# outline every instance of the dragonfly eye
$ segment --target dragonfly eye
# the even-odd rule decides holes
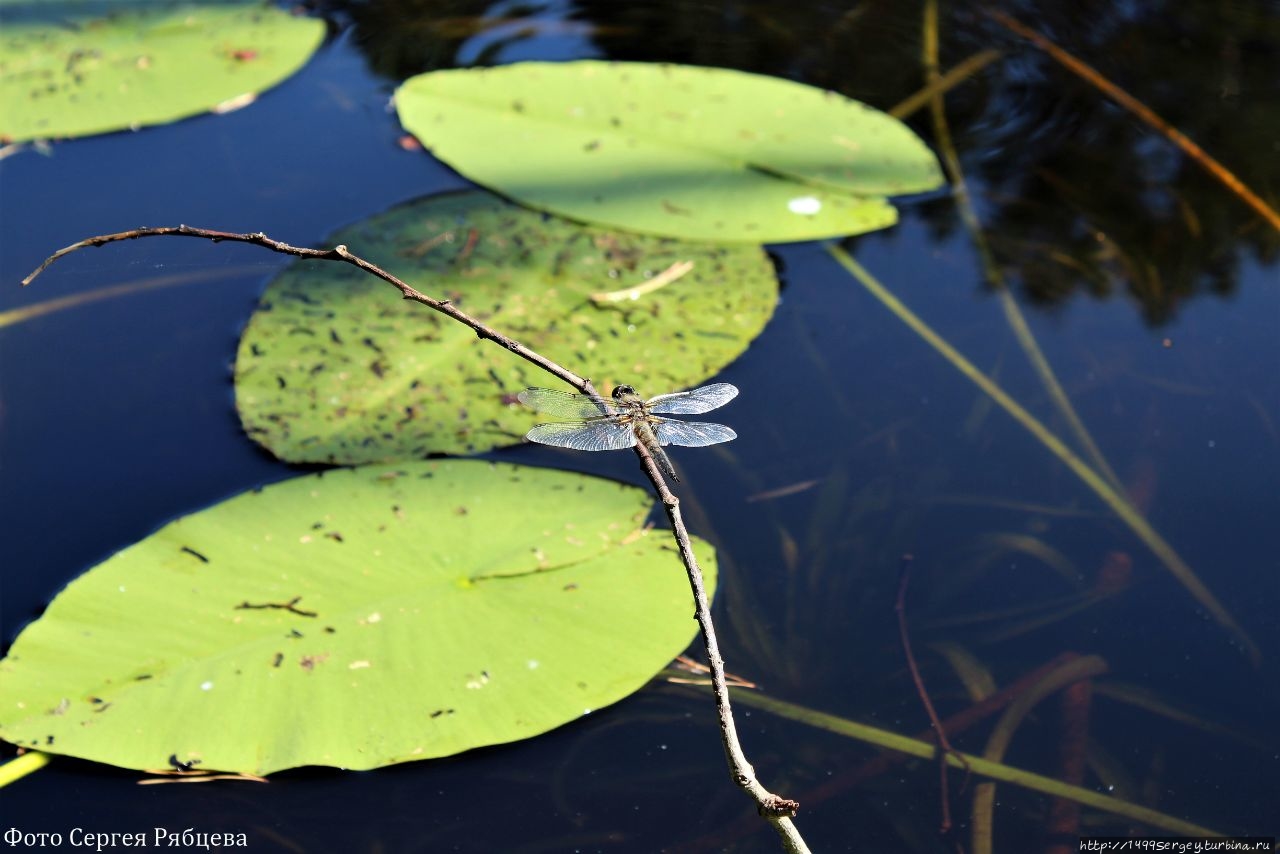
[[[618,386],[613,390],[612,395],[615,399],[620,399],[625,395],[635,395],[635,389],[632,387],[626,384]]]

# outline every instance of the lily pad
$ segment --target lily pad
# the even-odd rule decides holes
[[[742,353],[771,317],[779,288],[771,262],[760,247],[701,244],[605,231],[546,216],[476,191],[424,199],[392,210],[329,237],[325,245],[343,244],[426,293],[444,299],[609,390],[610,383],[628,382],[651,395],[700,384]],[[514,399],[522,388],[556,382],[546,374],[452,320],[401,298],[392,287],[348,265],[311,262],[295,263],[269,285],[240,342],[235,377],[237,406],[246,432],[280,458],[293,462],[359,463],[476,452],[519,442],[538,417]],[[592,294],[638,286],[685,260],[693,269],[662,287],[619,301],[593,301]]]
[[[295,16],[266,4],[151,4],[90,18],[50,18],[48,12],[74,12],[77,6],[51,3],[45,10],[15,4],[4,9],[0,38],[0,137],[13,141],[81,136],[163,123],[246,101],[294,73],[316,49],[324,35],[323,21]]]
[[[528,205],[580,220],[646,233],[716,241],[782,242],[860,233],[887,227],[896,221],[896,211],[883,196],[932,190],[943,182],[935,157],[899,120],[856,101],[795,82],[730,70],[674,65],[581,61],[566,63],[521,63],[495,68],[436,71],[409,79],[394,96],[402,123],[435,154],[465,176]]]
[[[328,472],[271,485],[174,522],[77,578],[21,636],[0,665],[0,737],[15,744],[135,769],[167,768],[173,759],[203,769],[264,774],[305,764],[365,769],[527,738],[563,724],[635,692],[687,645],[694,635],[687,580],[663,533],[642,530],[652,500],[640,489],[583,475],[475,461],[442,461]],[[714,578],[714,553],[699,542],[703,568]]]

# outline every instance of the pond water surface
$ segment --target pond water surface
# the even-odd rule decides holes
[[[944,11],[939,30],[943,71],[986,49],[1002,54],[948,94],[946,116],[996,268],[1078,413],[1130,499],[1228,610],[1250,641],[1224,629],[1081,480],[813,243],[770,247],[784,280],[781,304],[764,334],[718,378],[743,390],[726,417],[741,437],[716,451],[678,453],[687,518],[719,548],[722,580],[715,611],[729,668],[773,698],[908,734],[929,727],[899,643],[894,606],[903,554],[914,555],[908,598],[913,646],[932,698],[944,717],[969,705],[954,663],[961,652],[1003,687],[1064,654],[1099,657],[1107,672],[1093,681],[1084,785],[1226,834],[1274,835],[1280,827],[1280,489],[1280,234],[1158,135],[1034,48],[977,11]],[[249,247],[160,239],[77,253],[22,292],[16,283],[53,250],[87,236],[143,225],[195,224],[314,246],[330,232],[412,198],[469,185],[422,151],[404,151],[389,95],[404,78],[433,68],[589,57],[717,65],[801,80],[888,110],[921,88],[921,9],[912,4],[653,2],[368,2],[320,4],[333,23],[331,39],[301,72],[239,112],[32,149],[0,161],[0,311],[162,276],[192,280],[0,327],[0,622],[6,647],[70,579],[175,517],[296,472],[244,438],[231,403],[230,361],[258,293],[288,259]],[[659,681],[631,698],[535,740],[362,774],[304,768],[260,784],[137,787],[138,775],[63,758],[2,793],[4,823],[30,831],[194,829],[243,832],[259,851],[775,851],[778,842],[727,778],[708,694]],[[1215,155],[1274,205],[1280,201],[1280,34],[1274,5],[1186,1],[1051,11],[1017,5],[1015,14],[1099,69]],[[937,767],[914,759],[875,776],[858,774],[877,748],[739,703],[741,738],[764,784],[803,803],[797,822],[814,851],[939,852],[970,848],[975,779],[951,776],[955,836],[941,837]],[[979,250],[949,193],[902,200],[899,226],[842,244],[889,290],[1060,436],[1069,430],[1019,344]],[[1002,784],[994,814],[995,851],[1047,851],[1049,799]],[[1005,761],[1059,777],[1064,743],[1063,705],[1051,696],[1020,726]],[[574,454],[522,445],[489,456],[643,482],[630,454]],[[989,716],[952,738],[956,749],[981,755],[995,719]],[[1087,809],[1079,831],[1124,835],[1140,826]],[[908,122],[936,150],[938,128],[922,108]]]

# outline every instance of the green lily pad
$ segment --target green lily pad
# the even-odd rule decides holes
[[[594,378],[606,392],[612,383],[627,382],[652,395],[700,384],[737,357],[763,328],[775,308],[778,286],[772,265],[760,247],[699,244],[589,228],[518,207],[484,193],[470,192],[425,199],[394,209],[329,237],[325,245],[342,244],[434,297],[451,299],[456,306],[578,373]],[[515,401],[515,393],[528,386],[554,384],[556,380],[464,327],[422,306],[402,300],[393,287],[347,265],[311,262],[294,263],[269,285],[240,342],[235,377],[237,407],[247,433],[279,457],[292,462],[355,463],[421,458],[430,453],[462,454],[517,443],[539,417]],[[636,286],[680,261],[692,261],[692,271],[633,300],[594,302],[590,295]]]
[[[199,768],[264,774],[305,764],[365,769],[522,739],[550,730],[635,692],[687,645],[694,635],[687,580],[663,533],[642,530],[652,500],[640,489],[583,475],[475,461],[441,461],[327,472],[265,487],[174,522],[77,578],[20,637],[0,665],[0,737],[11,743],[134,769],[167,768],[171,757]],[[697,547],[709,581],[714,581],[715,554],[702,542]]]
[[[324,36],[324,22],[292,15],[269,5],[161,4],[126,9],[94,18],[53,18],[28,5],[6,10],[0,33],[0,137],[13,141],[81,136],[168,122],[244,101],[293,74],[315,50]],[[76,6],[58,3],[51,9],[73,12]]]
[[[883,196],[935,189],[943,180],[934,155],[904,124],[884,113],[842,96],[785,80],[730,70],[672,65],[583,61],[564,63],[521,63],[495,68],[436,71],[409,79],[394,96],[403,125],[434,153],[465,176],[528,205],[579,220],[646,233],[714,241],[784,242],[860,233],[887,227],[896,221],[896,211]]]

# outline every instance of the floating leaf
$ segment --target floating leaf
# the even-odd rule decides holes
[[[66,21],[60,14],[76,10],[74,4],[51,4],[46,8],[19,5],[6,13],[0,32],[0,136],[13,141],[81,136],[167,122],[201,113],[275,85],[299,69],[323,39],[324,25],[320,20],[297,17],[267,5],[164,5],[127,9],[100,17]]]
[[[777,283],[771,263],[760,247],[699,244],[593,229],[524,209],[484,193],[472,192],[431,198],[402,206],[329,237],[327,244],[343,244],[425,292],[445,299],[530,347],[603,384],[627,381],[651,395],[704,382],[739,355],[767,323],[777,300]],[[513,397],[523,387],[555,380],[452,320],[403,299],[387,284],[346,265],[305,262],[288,267],[268,288],[241,341],[236,366],[237,405],[246,431],[282,459],[294,462],[358,463],[473,452],[519,442],[537,417]],[[693,270],[632,300],[612,301],[606,292],[644,283],[682,261],[693,261]]]
[[[365,769],[532,737],[636,691],[687,645],[693,635],[687,581],[663,534],[641,532],[651,501],[642,490],[583,475],[475,461],[442,461],[329,472],[265,487],[172,523],[75,580],[21,636],[0,666],[0,736],[11,743],[136,769],[168,768],[171,756],[200,768],[263,774],[304,764]],[[714,555],[699,543],[704,568],[714,579]]]
[[[715,241],[781,242],[859,233],[886,227],[896,222],[896,211],[882,196],[935,189],[942,181],[936,160],[924,144],[900,121],[851,99],[789,81],[730,70],[684,66],[583,61],[566,63],[523,63],[495,68],[437,71],[409,79],[394,97],[403,124],[434,153],[464,175],[528,205],[575,219],[647,233]]]

